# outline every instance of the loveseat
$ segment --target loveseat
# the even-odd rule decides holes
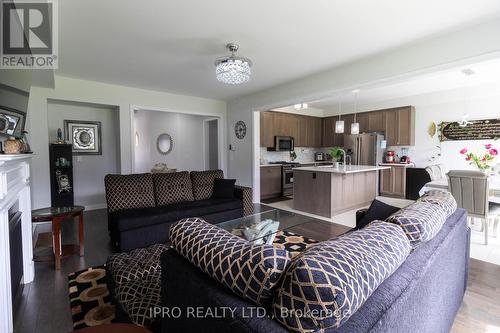
[[[221,276],[208,265],[211,255],[205,251],[202,262],[198,262],[197,249],[207,245],[206,237],[202,242],[196,242],[197,234],[205,234],[211,226],[193,227],[193,221],[181,222],[172,229],[177,239],[172,248],[162,253],[161,258],[162,277],[161,283],[163,309],[179,309],[178,316],[167,315],[162,318],[162,332],[260,332],[265,333],[308,332],[448,332],[461,305],[467,284],[470,236],[465,209],[456,209],[456,203],[441,206],[442,199],[430,195],[413,205],[396,212],[385,222],[376,221],[361,229],[342,236],[338,239],[317,244],[293,259],[288,271],[278,266],[272,272],[285,272],[281,280],[268,281],[260,287],[273,293],[272,305],[254,302],[257,298],[245,295],[246,288],[234,289],[227,287],[237,285],[241,282],[230,279],[231,273]],[[324,276],[313,273],[314,283],[308,283],[309,276],[298,270],[297,260],[303,265],[308,263],[307,256],[321,254],[321,247],[328,242],[323,263],[332,263],[329,253],[347,241],[365,238],[384,240],[371,251],[366,251],[356,258],[354,253],[354,271],[366,265],[370,270],[357,271],[367,284],[357,292],[371,292],[368,298],[342,321],[333,326],[328,324],[331,318],[318,318],[315,329],[293,329],[282,324],[287,320],[276,318],[276,307],[290,307],[292,303],[299,307],[309,304],[312,309],[316,303],[314,289],[327,298],[331,286],[324,285]],[[352,300],[347,288],[338,288],[335,302],[325,304],[345,304],[347,299]],[[393,265],[378,264],[374,266],[366,261],[372,261],[378,254],[387,255]],[[389,266],[395,270],[386,272],[380,284],[370,285],[371,280],[381,276],[377,270],[387,270]],[[226,264],[232,260],[217,252],[217,260]],[[312,295],[313,300],[302,299],[301,290]],[[288,283],[295,277],[298,283],[304,282],[300,288]],[[370,236],[370,231],[382,227],[382,233]],[[392,238],[385,238],[386,230],[393,232]],[[282,297],[288,293],[296,293],[294,298]],[[352,252],[341,259],[351,259]],[[270,256],[284,258],[283,254]],[[202,310],[195,313],[188,309]],[[190,246],[182,245],[186,240]],[[256,263],[263,263],[260,257]],[[351,251],[344,246],[346,252]]]
[[[251,188],[235,185],[233,198],[212,198],[215,179],[224,179],[223,170],[200,171],[150,174],[151,173],[122,175],[111,174],[105,176],[105,183],[108,217],[108,229],[112,243],[122,252],[155,244],[168,242],[168,231],[172,223],[188,217],[201,217],[208,222],[214,224],[251,214],[253,210]]]

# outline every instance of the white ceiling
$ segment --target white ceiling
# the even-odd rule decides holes
[[[458,94],[457,98],[463,98],[474,87],[500,86],[500,59],[496,59],[462,67],[459,67],[424,75],[415,76],[407,80],[362,87],[359,91],[357,99],[358,105],[367,105],[401,98],[445,91],[458,90]],[[311,115],[317,115],[319,110],[323,110],[323,116],[337,114],[339,109],[339,102],[342,103],[342,108],[344,112],[349,112],[353,111],[354,105],[354,95],[352,91],[345,91],[334,97],[317,101],[306,101],[313,111]],[[473,75],[467,76],[462,72],[465,68],[473,71]],[[281,108],[286,112],[287,108]],[[304,110],[305,114],[308,110]]]
[[[59,18],[60,50],[58,75],[74,77],[149,89],[220,99],[230,99],[258,91],[348,62],[431,36],[464,27],[500,15],[500,0],[467,1],[461,0],[335,0],[272,0],[237,1],[231,0],[157,0],[141,1],[119,0],[59,0]],[[253,73],[250,83],[239,86],[227,86],[215,80],[213,60],[227,53],[223,45],[233,40],[240,44],[240,55],[248,57],[254,62]]]

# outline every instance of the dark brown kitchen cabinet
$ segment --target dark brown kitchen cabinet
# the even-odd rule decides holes
[[[322,145],[322,119],[317,117],[310,117],[309,121],[308,122],[308,128],[307,135],[308,147],[321,147]]]
[[[369,113],[358,113],[356,116],[356,120],[359,124],[359,132],[362,133],[366,133],[370,132],[369,129]]]
[[[405,198],[406,192],[406,166],[396,165],[397,166],[392,166],[388,169],[380,170],[380,195],[397,198]]]
[[[368,128],[367,132],[384,132],[385,130],[385,112],[383,111],[373,111],[375,112],[371,112],[367,113],[368,117]]]
[[[281,195],[281,165],[274,165],[270,166],[260,166],[260,183],[261,199],[271,198],[273,197],[277,197]]]
[[[298,119],[295,115],[291,114],[281,113],[274,113],[273,123],[276,136],[288,136],[296,138],[298,135],[299,128],[298,130],[299,123]]]
[[[338,118],[339,117],[327,117],[322,119],[322,146],[325,147],[334,147],[335,145],[335,123]]]
[[[298,118],[298,134],[295,138],[294,146],[298,147],[309,147],[308,133],[309,131],[309,119],[310,117],[301,116],[297,116]]]
[[[409,106],[407,107],[396,108],[385,111],[385,136],[388,146],[410,146],[414,145],[415,137],[415,111],[414,107]]]
[[[260,147],[274,147],[274,137],[275,133],[274,126],[274,113],[270,112],[260,112]]]
[[[321,147],[322,135],[322,122],[321,118],[316,117],[304,116],[297,116],[299,122],[298,129],[299,127],[298,136],[295,140],[295,147]]]

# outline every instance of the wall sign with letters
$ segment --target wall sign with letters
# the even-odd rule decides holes
[[[493,140],[500,139],[500,118],[496,119],[474,120],[471,123],[464,127],[459,126],[458,122],[442,122],[440,125],[440,141],[472,140]]]

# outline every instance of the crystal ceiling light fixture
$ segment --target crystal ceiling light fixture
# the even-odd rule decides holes
[[[351,134],[359,134],[360,128],[359,122],[356,121],[357,107],[357,98],[359,93],[359,89],[357,89],[352,91],[353,95],[354,93],[354,121],[351,125]]]
[[[344,122],[341,118],[342,112],[342,107],[340,99],[339,101],[339,120],[336,121],[335,126],[335,133],[340,134],[344,133]]]
[[[229,84],[235,85],[244,83],[249,81],[251,74],[251,70],[252,62],[247,58],[236,56],[235,54],[238,50],[239,46],[235,43],[230,43],[225,46],[231,53],[231,55],[219,58],[215,62],[216,70],[216,74],[217,80],[224,83]]]

